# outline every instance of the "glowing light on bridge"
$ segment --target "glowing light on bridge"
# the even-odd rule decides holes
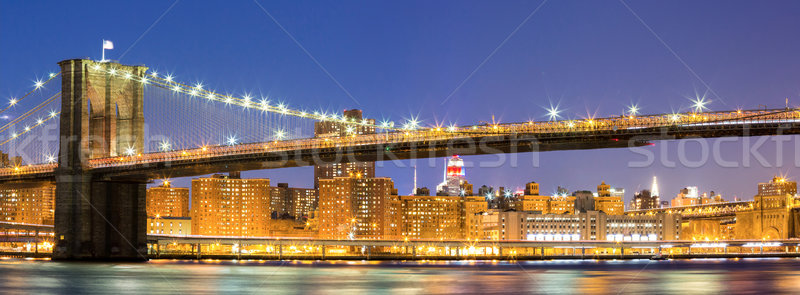
[[[125,150],[125,155],[130,156],[132,156],[136,154],[136,152],[135,148],[131,147],[127,147]]]
[[[37,89],[41,88],[44,84],[45,83],[40,80],[36,80],[34,84],[36,89]]]
[[[704,112],[702,111],[707,110],[709,109],[705,106],[711,101],[707,101],[704,97],[698,97],[694,100],[692,100],[692,106],[694,110],[694,112]]]
[[[628,107],[628,114],[631,116],[635,116],[638,114],[639,110],[638,105],[634,104],[632,104],[632,105]]]
[[[54,73],[49,73],[49,77],[52,78],[56,76],[56,74]]]
[[[285,132],[282,130],[276,130],[274,134],[274,136],[277,140],[281,140],[284,139],[285,135]]]
[[[166,75],[165,79],[166,81],[171,83],[172,81],[173,83],[173,76],[168,74],[169,75]]]
[[[551,104],[549,108],[546,108],[546,109],[548,113],[549,120],[553,121],[561,117],[560,114],[560,112],[562,111],[558,110],[558,105],[554,106]]]
[[[55,155],[51,154],[47,154],[45,158],[46,158],[46,162],[51,164],[56,162],[56,158]]]
[[[159,144],[159,149],[162,151],[169,151],[171,149],[171,145],[169,141],[165,140]]]
[[[230,136],[226,141],[227,144],[233,146],[231,145],[235,145],[237,142],[237,138],[234,136]]]
[[[154,77],[158,77],[158,73],[156,71],[152,71],[150,75]]]
[[[16,98],[12,98],[9,100],[9,104],[12,106],[14,105],[19,101]]]
[[[417,128],[418,128],[419,123],[418,119],[413,117],[405,123],[403,129],[409,130],[413,130]]]

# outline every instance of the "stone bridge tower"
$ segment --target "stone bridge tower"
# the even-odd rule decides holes
[[[62,102],[60,120],[59,166],[56,171],[55,245],[53,259],[88,260],[98,259],[125,260],[144,260],[146,256],[145,178],[132,178],[118,179],[91,173],[89,169],[89,159],[144,153],[143,83],[134,78],[144,76],[147,68],[143,66],[130,66],[107,62],[99,62],[86,59],[72,59],[59,62],[62,79]]]

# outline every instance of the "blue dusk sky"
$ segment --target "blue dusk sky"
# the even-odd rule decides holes
[[[100,59],[101,39],[113,40],[115,47],[106,57],[128,64],[144,64],[161,72],[170,72],[183,81],[202,81],[211,88],[226,92],[263,91],[298,108],[338,110],[359,108],[369,117],[401,121],[415,116],[428,125],[439,123],[474,124],[480,121],[510,122],[548,119],[545,107],[558,104],[564,118],[620,115],[630,104],[638,105],[642,113],[664,113],[689,110],[692,98],[705,97],[711,110],[755,109],[762,105],[772,108],[800,105],[800,1],[291,1],[1,1],[0,6],[0,100],[26,93],[35,78],[56,70],[58,60],[81,57]],[[471,184],[517,188],[532,180],[541,183],[543,193],[552,193],[559,184],[572,190],[593,189],[602,181],[626,189],[628,200],[636,189],[649,188],[653,176],[658,176],[662,199],[671,199],[682,187],[696,185],[703,191],[714,190],[729,198],[751,199],[759,182],[781,173],[797,180],[800,143],[794,136],[778,140],[761,138],[662,142],[645,149],[657,159],[652,165],[638,165],[648,157],[630,149],[572,151],[465,157],[466,165],[491,167],[468,167],[466,173]],[[243,172],[243,177],[264,177],[302,187],[312,187],[312,167]],[[401,164],[380,163],[376,174],[393,178],[401,194],[411,192],[413,160]],[[419,185],[433,187],[442,180],[444,159],[417,160]],[[188,185],[188,179],[178,179],[177,185]],[[488,165],[503,158],[501,165]]]

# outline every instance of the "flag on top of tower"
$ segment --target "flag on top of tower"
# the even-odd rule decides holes
[[[108,40],[103,40],[103,49],[108,49],[110,50],[114,48],[113,43],[112,41]]]

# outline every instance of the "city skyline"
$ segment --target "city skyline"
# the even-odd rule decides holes
[[[711,110],[769,106],[797,105],[798,97],[796,59],[790,58],[800,45],[779,28],[796,26],[797,20],[787,14],[799,4],[785,1],[755,9],[739,2],[724,7],[713,3],[628,4],[630,9],[619,3],[544,3],[535,14],[530,14],[542,3],[518,2],[490,5],[478,3],[457,8],[458,14],[447,14],[452,7],[443,3],[431,4],[423,12],[394,4],[317,4],[329,9],[310,9],[306,4],[262,4],[277,23],[252,3],[233,3],[216,10],[218,4],[202,3],[195,6],[180,2],[170,9],[168,3],[157,3],[163,10],[128,4],[98,2],[94,5],[136,13],[153,25],[110,26],[97,32],[69,33],[77,42],[64,42],[62,30],[76,31],[87,22],[116,22],[101,14],[56,26],[49,23],[64,11],[76,14],[88,13],[66,4],[3,3],[3,28],[22,27],[18,30],[2,30],[2,44],[36,44],[26,51],[6,49],[0,60],[0,95],[19,96],[19,85],[26,85],[55,68],[54,60],[86,55],[99,58],[99,39],[113,40],[118,49],[107,51],[107,58],[162,66],[155,69],[191,81],[214,83],[208,86],[236,93],[250,91],[271,95],[297,106],[335,110],[362,108],[368,118],[401,120],[416,116],[427,125],[439,123],[476,123],[471,120],[502,121],[548,120],[548,107],[560,105],[562,117],[581,118],[588,114],[619,115],[635,104],[640,114],[688,110],[694,99],[706,96]],[[780,155],[782,167],[761,167],[757,157],[751,158],[749,168],[725,168],[713,161],[700,167],[670,166],[660,162],[645,168],[631,168],[631,162],[640,162],[644,157],[628,150],[598,150],[517,155],[518,169],[509,164],[493,169],[471,169],[470,183],[512,187],[533,180],[557,187],[592,188],[600,179],[633,192],[638,185],[645,187],[648,178],[636,179],[636,175],[658,175],[662,187],[679,189],[703,179],[702,190],[713,190],[730,197],[748,198],[756,193],[746,180],[775,174],[792,176],[798,159],[791,151],[792,143],[767,141],[759,150],[773,166]],[[432,188],[443,167],[441,161],[402,161],[407,168],[396,168],[390,163],[378,162],[377,175],[393,178],[399,190],[412,187],[412,166],[417,166],[420,185]],[[245,172],[245,176],[263,177],[307,188],[311,168],[291,168],[269,171]],[[742,162],[742,155],[759,140],[755,138],[725,142],[719,154],[724,160]],[[203,41],[191,32],[202,29],[219,44],[248,44],[188,53],[183,46]],[[242,13],[223,30],[197,22],[199,14],[217,20],[216,13]],[[659,142],[651,150],[658,156],[666,147],[669,160],[676,161],[678,142]],[[415,20],[414,26],[400,26],[377,16],[381,13]],[[466,156],[465,165],[495,160],[496,156]],[[736,72],[718,70],[757,55],[759,63],[738,63]],[[669,26],[665,15],[681,15],[682,26]],[[723,20],[748,17],[752,22],[732,23]],[[343,18],[341,12],[355,6],[351,18]],[[635,12],[663,41],[647,29],[631,11]],[[579,22],[559,22],[560,17],[583,20]],[[59,52],[42,50],[60,43]],[[188,184],[189,179],[173,179],[177,185]],[[500,96],[507,106],[491,103]],[[777,144],[784,144],[783,155],[776,151]],[[361,32],[365,38],[353,38],[352,32]],[[535,156],[539,158],[539,167],[531,167]],[[702,140],[710,145],[725,140]],[[480,62],[497,47],[497,53]],[[264,33],[253,37],[248,30]],[[570,184],[560,180],[571,175]],[[673,195],[674,191],[662,190],[662,194]],[[326,40],[347,40],[340,44]],[[699,143],[686,143],[690,149]]]
[[[0,274],[1,292],[31,294],[316,293],[502,294],[800,294],[800,97],[800,0],[700,1],[567,0],[322,1],[104,0],[32,1],[0,0]]]

